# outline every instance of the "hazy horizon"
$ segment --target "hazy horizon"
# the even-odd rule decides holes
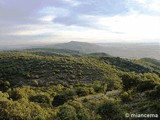
[[[0,0],[0,26],[1,24],[0,33],[0,48],[10,46],[15,46],[47,44],[60,43],[72,41],[76,41],[94,43],[154,43],[160,43],[160,0],[123,0],[119,1],[115,0],[104,0],[100,1],[96,0],[47,0],[44,1],[36,0],[33,1],[31,0],[25,1],[27,0]]]
[[[41,47],[45,47],[47,45],[53,45],[66,43],[73,42],[71,41],[63,41],[65,42],[60,42],[44,43],[31,43],[25,44],[27,43],[22,44],[18,44],[17,46],[17,44],[13,44],[3,45],[0,44],[0,50],[9,49],[15,49],[17,48],[20,49],[18,48],[23,49],[28,48],[32,48],[37,47],[35,48]],[[88,43],[95,44],[100,46],[115,45],[131,45],[129,44],[134,45],[155,45],[160,46],[160,42],[100,42],[96,41],[98,42],[85,42],[83,43]],[[84,42],[82,41],[73,41],[76,42]]]

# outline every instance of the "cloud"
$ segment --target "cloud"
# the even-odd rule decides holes
[[[77,6],[81,4],[83,4],[83,3],[77,0],[62,0],[65,2],[71,5],[72,6]]]
[[[128,5],[130,8],[130,9],[138,12],[142,14],[153,15],[160,15],[160,1],[158,0],[128,0]]]
[[[76,26],[82,26],[91,27],[95,27],[93,23],[90,19],[86,19],[86,17],[85,17],[81,15],[82,16],[74,15],[69,15],[71,16],[61,17],[57,17],[52,21],[55,23],[62,24],[68,26],[73,26],[71,25]]]
[[[160,40],[160,16],[160,0],[44,0],[0,0],[0,45],[2,42],[8,44],[10,43],[6,41],[17,40],[17,45],[21,40],[23,44],[28,41],[46,41],[50,42],[70,40],[79,40],[94,41],[98,40],[105,41],[124,41],[133,41],[135,38],[135,41],[144,40],[149,40],[155,39]]]
[[[159,39],[160,37],[159,30],[160,32],[160,17],[158,16],[151,16],[147,15],[133,14],[134,15],[123,16],[119,16],[119,15],[111,17],[101,17],[97,19],[98,23],[99,24],[105,26],[109,26],[112,31],[115,31],[124,33],[126,33],[121,35],[124,36],[123,39],[138,39],[136,40],[143,39]]]

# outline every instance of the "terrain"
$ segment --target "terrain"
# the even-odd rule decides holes
[[[103,52],[116,57],[130,58],[137,59],[143,58],[145,57],[152,58],[160,60],[160,44],[158,43],[98,43],[88,43],[84,42],[70,41],[72,42],[57,44],[48,46],[48,47],[53,48],[63,49],[67,49],[79,51],[83,53],[90,53]]]
[[[128,58],[135,59],[146,58],[151,58],[155,59],[160,60],[160,43],[122,43],[91,43],[74,41],[71,41],[66,43],[61,43],[55,44],[57,43],[46,45],[42,44],[24,45],[12,45],[6,46],[0,45],[0,51],[7,50],[16,50],[38,48],[42,48],[59,49],[63,49],[77,51],[81,53],[87,54],[92,53],[103,53],[116,57]]]
[[[86,53],[77,50],[47,47],[44,48],[38,48],[22,50],[4,51],[0,51],[0,119],[6,119],[19,120],[23,119],[42,120],[113,120],[133,119],[131,118],[125,118],[125,113],[154,114],[160,114],[160,61],[155,59],[150,58],[132,59],[116,57],[102,51],[97,52],[93,50],[93,51]],[[156,115],[154,119],[159,119]]]

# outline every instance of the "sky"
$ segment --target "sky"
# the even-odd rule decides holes
[[[146,42],[160,42],[160,0],[0,0],[0,47],[10,45],[40,44],[57,43],[72,41],[95,42]]]

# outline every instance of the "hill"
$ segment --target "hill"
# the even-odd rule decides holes
[[[142,58],[146,58],[146,57],[160,60],[160,45],[157,43],[106,43],[96,44],[84,42],[70,41],[72,42],[58,44],[54,45],[50,45],[46,47],[53,48],[64,49],[68,49],[78,51],[82,53],[105,53],[111,55],[111,56],[127,58],[137,59]]]
[[[95,44],[84,42],[71,41],[71,42],[59,44],[53,45],[55,46],[49,46],[51,47],[61,49],[67,49],[79,51],[83,53],[90,53],[99,52],[103,52],[104,50],[105,49],[101,46]]]
[[[160,44],[158,43],[90,43],[84,42],[70,41],[72,42],[56,44],[49,45],[45,45],[25,46],[17,47],[19,46],[5,48],[1,47],[0,46],[0,51],[5,50],[21,50],[34,48],[36,49],[55,52],[66,52],[71,54],[73,53],[77,54],[78,51],[81,54],[88,54],[95,53],[97,54],[104,53],[111,56],[126,58],[138,59],[143,58],[150,58],[160,60]]]
[[[160,103],[159,101],[160,97],[160,72],[158,67],[159,63],[155,60],[146,58],[138,60],[127,59],[109,56],[103,53],[83,54],[79,52],[65,49],[40,48],[38,49],[32,49],[17,51],[10,51],[0,52],[0,119],[13,119],[17,120],[30,119],[65,120],[104,120],[108,119],[115,120],[125,120],[125,113],[134,113],[145,114],[152,113],[156,115],[155,118],[160,114]]]

